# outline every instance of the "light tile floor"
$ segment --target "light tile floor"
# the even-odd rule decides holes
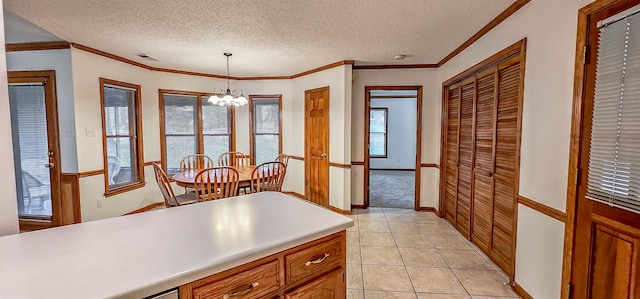
[[[508,278],[489,258],[474,245],[465,239],[445,220],[438,218],[433,212],[420,212],[404,209],[380,208],[370,208],[366,210],[353,210],[354,226],[347,230],[347,298],[359,299],[363,298],[460,299],[519,298],[508,285]]]

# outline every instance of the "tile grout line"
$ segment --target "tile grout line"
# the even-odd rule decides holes
[[[413,281],[409,272],[405,261],[403,256],[399,249],[399,247],[396,240],[394,232],[391,230],[391,226],[390,228],[391,234],[394,241],[395,247],[402,260],[403,266],[406,272],[412,287],[414,295],[415,295],[417,299],[417,292]],[[386,219],[386,215],[385,213],[385,217]]]

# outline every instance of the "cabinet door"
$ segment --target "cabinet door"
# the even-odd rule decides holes
[[[459,140],[458,180],[456,228],[466,237],[469,238],[471,231],[472,191],[473,148],[474,142],[473,125],[476,89],[475,84],[475,77],[462,82],[461,92],[460,111]]]
[[[460,89],[459,85],[454,85],[447,88],[447,118],[446,149],[445,176],[445,192],[444,196],[445,204],[445,218],[455,225],[457,199],[457,174],[458,152],[458,137],[460,98]]]
[[[343,271],[341,267],[316,279],[297,288],[296,289],[285,294],[285,299],[344,299],[346,296],[346,287],[343,278]]]
[[[495,128],[497,92],[496,83],[496,67],[477,75],[477,96],[475,126],[475,141],[473,183],[473,208],[472,239],[485,253],[489,254],[492,235],[493,211],[493,191],[494,182],[493,178],[495,154]]]

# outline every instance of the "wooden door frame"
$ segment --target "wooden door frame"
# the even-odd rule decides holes
[[[411,85],[407,86],[365,86],[364,135],[364,194],[363,192],[364,201],[363,208],[369,208],[369,183],[370,161],[369,148],[370,140],[369,136],[370,124],[370,116],[369,112],[371,107],[370,91],[375,90],[417,90],[416,101],[417,116],[416,127],[416,150],[415,173],[414,209],[416,211],[420,210],[420,194],[421,172],[422,118],[422,97],[423,87],[416,85]]]
[[[327,199],[327,203],[326,207],[330,207],[330,198],[328,198],[330,193],[330,150],[330,90],[330,86],[325,86],[323,87],[315,88],[313,89],[305,90],[304,105],[305,113],[304,130],[305,136],[304,140],[305,146],[305,153],[304,157],[305,171],[304,169],[305,177],[305,198],[309,201],[310,196],[308,180],[307,179],[310,155],[307,153],[308,145],[307,130],[308,130],[307,122],[309,118],[308,103],[308,94],[315,92],[322,91],[326,91],[327,97],[325,106],[327,113],[326,112],[327,122],[327,126],[326,130],[327,134],[327,139],[326,146],[327,144],[326,160],[326,164],[327,172],[326,179],[327,183],[326,187]]]
[[[574,80],[570,145],[568,172],[566,206],[566,214],[562,268],[561,293],[561,298],[570,298],[571,292],[571,280],[573,272],[573,264],[577,215],[578,206],[579,182],[582,170],[580,172],[582,145],[584,138],[582,134],[586,96],[585,90],[586,86],[587,57],[593,49],[588,49],[589,25],[593,15],[616,5],[624,5],[638,0],[600,0],[589,4],[581,8],[578,12],[576,50],[574,68]]]
[[[7,74],[9,84],[14,83],[43,82],[45,97],[45,103],[47,119],[47,129],[48,149],[53,149],[55,153],[51,162],[55,164],[53,169],[54,175],[50,178],[51,182],[50,189],[51,195],[52,213],[51,220],[41,217],[31,217],[19,218],[20,230],[35,230],[57,226],[62,224],[63,214],[63,209],[68,208],[73,209],[73,207],[66,207],[62,206],[61,190],[61,175],[60,138],[59,131],[56,80],[55,70],[43,70],[41,71],[8,71]],[[16,196],[20,197],[23,195],[19,194]]]

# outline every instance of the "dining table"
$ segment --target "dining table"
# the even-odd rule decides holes
[[[196,169],[194,170],[189,170],[181,172],[174,174],[172,178],[176,183],[179,186],[187,188],[194,188],[195,182],[195,177],[202,169]],[[239,177],[239,181],[238,186],[241,187],[250,186],[253,171],[256,167],[256,165],[240,165],[236,166],[230,166],[237,170]]]

